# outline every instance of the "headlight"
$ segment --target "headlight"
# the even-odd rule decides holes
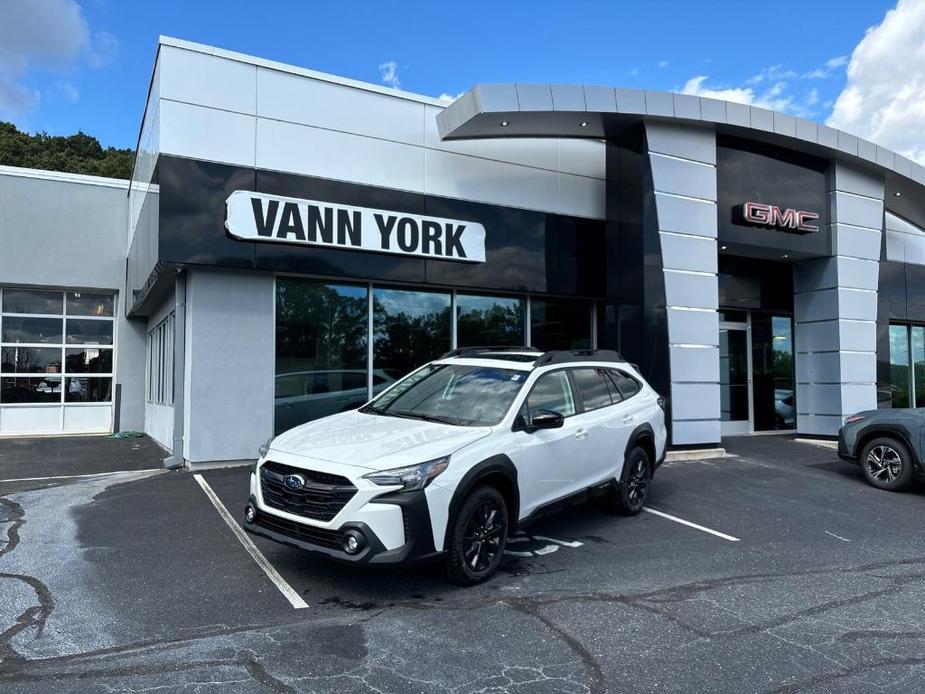
[[[843,425],[850,424],[865,419],[865,416],[856,414],[844,417],[843,421]]]
[[[259,447],[258,452],[259,458],[265,458],[275,437],[270,437],[266,442]]]
[[[426,487],[430,482],[447,468],[450,460],[449,455],[417,465],[371,473],[363,477],[376,484],[382,486],[392,486],[401,485],[404,491],[420,490]]]

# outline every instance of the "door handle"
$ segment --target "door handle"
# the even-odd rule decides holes
[[[622,423],[627,424],[631,424],[635,421],[635,417],[632,415],[627,415],[622,418]]]
[[[574,437],[577,439],[584,439],[587,435],[588,431],[584,429],[580,429],[575,432]]]

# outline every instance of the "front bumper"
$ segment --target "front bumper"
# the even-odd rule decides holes
[[[837,442],[837,454],[840,459],[849,463],[858,464],[858,459],[856,453],[849,448],[845,432],[844,427],[839,430]]]
[[[244,518],[243,526],[246,532],[315,554],[351,564],[390,564],[409,563],[427,560],[440,554],[434,547],[433,533],[425,491],[386,494],[369,503],[391,504],[401,508],[404,543],[389,550],[369,523],[346,520],[335,529],[297,521],[262,507],[253,493],[248,501],[257,513],[251,522]],[[363,543],[359,551],[352,555],[344,550],[344,543],[349,530],[363,538]]]

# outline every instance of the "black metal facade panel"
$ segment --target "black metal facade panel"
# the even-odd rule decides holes
[[[160,193],[159,258],[161,262],[325,276],[437,285],[484,291],[533,292],[603,298],[606,292],[606,222],[440,197],[284,173],[265,171],[163,155],[159,159]],[[233,239],[225,230],[225,201],[235,189],[479,222],[486,228],[486,262],[477,264],[305,246],[262,243]]]
[[[806,154],[759,142],[726,136],[717,136],[717,194],[718,238],[721,243],[735,245],[738,250],[751,248],[762,254],[788,254],[794,257],[818,257],[831,255],[832,247],[827,179],[829,162]],[[819,229],[810,233],[800,233],[744,223],[739,208],[748,201],[775,206],[782,210],[808,211],[820,215],[811,223]]]

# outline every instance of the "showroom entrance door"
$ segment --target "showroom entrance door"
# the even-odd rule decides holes
[[[796,427],[796,415],[792,317],[756,311],[721,310],[719,328],[721,407],[721,434],[725,436],[778,431],[793,431]]]

